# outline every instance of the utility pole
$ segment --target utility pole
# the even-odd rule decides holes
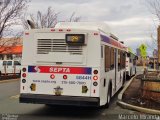
[[[157,33],[157,38],[158,42],[157,40],[158,46],[158,68],[159,70],[160,62],[160,26],[158,26]]]

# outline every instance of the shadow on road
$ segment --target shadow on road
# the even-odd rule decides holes
[[[82,107],[66,106],[48,106],[44,105],[44,107],[33,112],[33,111],[27,115],[26,116],[30,117],[28,116],[36,117],[37,119],[37,115],[39,117],[45,118],[44,117],[61,119],[65,119],[67,118],[68,120],[75,119],[96,119],[100,118],[101,114],[104,110],[104,109],[97,108],[93,107],[92,108],[90,107]]]

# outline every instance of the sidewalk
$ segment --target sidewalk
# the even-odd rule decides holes
[[[142,93],[141,90],[141,81],[142,75],[138,75],[134,77],[133,77],[126,86],[119,95],[119,99],[118,103],[121,107],[129,109],[131,109],[142,112],[152,114],[159,114],[160,116],[160,102],[155,101],[148,99],[144,99],[142,95],[140,94]]]

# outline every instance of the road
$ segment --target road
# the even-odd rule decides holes
[[[90,120],[90,119],[94,120],[101,119],[99,120],[114,119],[118,119],[119,115],[122,114],[138,114],[138,112],[125,109],[124,109],[120,107],[116,104],[118,94],[120,91],[112,98],[112,101],[110,106],[108,109],[100,108],[91,108],[71,107],[64,107],[66,106],[60,107],[49,107],[45,105],[37,104],[25,104],[19,103],[19,88],[20,84],[18,83],[21,81],[17,80],[14,80],[16,81],[10,80],[13,82],[10,82],[0,83],[0,92],[1,90],[0,99],[0,113],[3,115],[9,114],[18,115],[18,119],[22,119],[26,118],[31,119],[35,119],[42,120],[46,118],[47,116],[47,120],[49,119],[56,120],[82,120],[80,119]],[[138,68],[137,71],[142,71],[142,68]],[[0,117],[1,119],[2,117],[2,116]]]

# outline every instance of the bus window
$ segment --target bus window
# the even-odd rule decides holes
[[[113,70],[114,68],[115,55],[114,54],[114,48],[111,48],[111,52],[110,50],[111,54],[110,53],[111,57],[111,62],[110,69]]]
[[[18,61],[14,61],[14,65],[21,65]]]
[[[124,69],[125,67],[126,61],[125,63],[126,59],[126,56],[124,52],[121,52],[121,69]]]
[[[103,58],[103,46],[101,46],[101,58]]]
[[[105,72],[109,71],[110,69],[110,47],[109,46],[105,46]]]
[[[121,52],[122,51],[118,50],[118,71],[120,71],[121,67]]]
[[[3,61],[3,66],[7,65],[7,61]]]
[[[8,66],[12,66],[12,61],[8,61],[7,64]]]

